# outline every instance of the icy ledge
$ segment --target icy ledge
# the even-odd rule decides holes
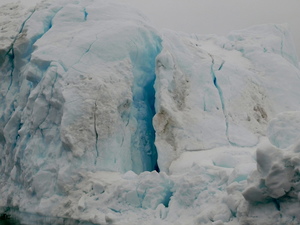
[[[207,35],[191,35],[169,31],[156,31],[142,15],[129,7],[106,1],[65,1],[61,3],[44,2],[23,17],[18,17],[5,30],[12,28],[16,35],[7,34],[5,44],[1,47],[0,144],[0,206],[18,207],[22,211],[82,220],[98,224],[276,224],[277,220],[282,224],[298,224],[298,147],[290,147],[297,141],[299,132],[297,114],[300,110],[300,71],[292,40],[286,27],[281,25],[262,25],[231,33],[226,37]],[[256,168],[255,150],[266,134],[273,145],[269,144],[258,148],[257,154],[258,170],[248,177]],[[12,11],[19,9],[9,5]]]

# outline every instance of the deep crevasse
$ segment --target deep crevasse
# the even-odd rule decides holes
[[[146,171],[158,170],[157,159],[157,152],[155,144],[154,146],[155,136],[155,132],[152,123],[153,116],[155,115],[155,110],[154,106],[155,100],[155,89],[154,91],[155,73],[154,69],[155,67],[155,57],[159,54],[161,46],[160,45],[161,40],[157,40],[159,44],[156,49],[150,49],[146,52],[151,54],[150,58],[143,56],[143,51],[141,54],[137,54],[133,64],[133,74],[135,78],[134,80],[133,93],[133,107],[131,112],[133,117],[137,122],[137,129],[134,136],[131,141],[131,155],[133,167],[133,171],[139,172]],[[140,68],[135,68],[135,64],[138,67],[142,64],[142,68]],[[138,61],[142,59],[143,62],[139,63]],[[150,63],[145,63],[146,60]]]

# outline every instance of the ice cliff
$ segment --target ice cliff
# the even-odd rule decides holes
[[[297,140],[299,136],[300,86],[300,72],[297,57],[291,36],[284,25],[263,25],[232,32],[227,37],[187,34],[167,30],[157,31],[144,16],[130,7],[106,1],[71,1],[43,2],[25,14],[18,4],[9,4],[1,8],[1,17],[0,82],[1,91],[0,96],[0,206],[17,207],[22,211],[42,214],[48,216],[67,217],[91,222],[97,224],[137,224],[144,223],[175,224],[264,224],[278,221],[282,224],[297,224],[300,209],[298,197],[299,161]],[[258,209],[263,209],[268,215],[261,215]]]
[[[214,36],[203,36],[178,34],[171,31],[164,33],[163,50],[157,58],[156,102],[157,112],[154,118],[154,123],[157,134],[156,142],[159,152],[159,166],[166,170],[171,162],[179,156],[183,151],[194,151],[205,150],[220,146],[228,145],[240,147],[248,147],[257,145],[259,136],[266,134],[266,126],[270,118],[285,110],[299,110],[299,74],[297,57],[292,44],[285,28],[277,25],[264,25],[230,33],[226,39]],[[296,83],[289,83],[292,79]]]

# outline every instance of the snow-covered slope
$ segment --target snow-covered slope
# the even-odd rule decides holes
[[[261,224],[275,224],[278,220],[282,224],[296,224],[298,219],[295,215],[300,208],[281,207],[277,205],[298,204],[297,172],[298,164],[297,147],[291,147],[298,138],[299,127],[297,117],[300,106],[300,73],[298,61],[288,29],[283,25],[262,25],[230,33],[226,38],[209,35],[190,35],[166,30],[157,32],[146,18],[134,9],[107,1],[71,1],[44,2],[26,13],[15,3],[1,8],[3,21],[1,37],[0,74],[1,83],[0,108],[0,206],[18,207],[22,211],[83,220],[98,224]],[[285,153],[270,144],[262,145],[257,152],[258,171],[251,176],[247,187],[247,177],[256,169],[255,150],[259,143],[266,139],[266,134],[272,144],[280,148],[294,148]],[[260,185],[260,180],[268,180],[266,188]],[[263,208],[267,215],[260,215],[257,209]],[[277,178],[286,173],[290,175],[284,180]],[[287,197],[284,193],[294,192]],[[276,173],[278,165],[282,168]]]

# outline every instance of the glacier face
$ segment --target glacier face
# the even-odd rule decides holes
[[[274,25],[261,25],[242,31],[231,32],[226,39],[215,36],[203,36],[180,34],[170,31],[164,33],[163,50],[157,57],[156,80],[156,109],[157,113],[154,118],[154,123],[157,134],[156,144],[159,152],[159,166],[166,172],[172,161],[180,156],[181,152],[204,150],[226,145],[245,147],[256,146],[260,136],[266,134],[266,129],[269,119],[281,112],[288,110],[299,110],[299,88],[300,77],[297,58],[291,39],[288,35],[283,36],[283,32],[287,32],[284,26]]]
[[[9,191],[9,184],[4,185],[9,179],[13,183],[22,185],[25,191],[38,198],[51,196],[55,193],[64,194],[75,182],[70,175],[79,170],[86,171],[114,171],[125,172],[131,170],[137,173],[157,168],[157,155],[154,143],[154,130],[152,124],[152,118],[154,114],[154,93],[153,84],[155,77],[155,58],[161,47],[161,40],[156,31],[147,24],[142,15],[129,8],[123,13],[124,8],[108,3],[96,4],[73,3],[67,4],[44,4],[32,10],[21,25],[16,37],[5,49],[4,60],[1,66],[1,175],[2,188]]]
[[[154,134],[151,121],[154,113],[153,91],[155,57],[160,50],[160,38],[153,29],[149,28],[147,24],[142,22],[142,17],[136,13],[130,11],[126,14],[116,12],[108,13],[113,7],[105,4],[100,7],[71,4],[63,6],[46,6],[33,11],[24,23],[15,41],[7,52],[6,60],[2,66],[6,73],[2,75],[4,81],[1,85],[3,106],[2,115],[4,151],[11,152],[3,158],[6,165],[11,158],[15,162],[20,158],[24,159],[28,165],[37,164],[48,166],[50,161],[63,160],[70,160],[75,168],[86,168],[90,170],[110,170],[123,172],[133,170],[138,173],[147,170],[153,170],[156,162],[156,150],[153,144]],[[20,165],[16,169],[18,175],[25,165]],[[6,174],[12,169],[6,168]],[[119,15],[117,19],[113,19],[115,15]],[[103,17],[98,17],[99,12]]]
[[[164,224],[235,224],[251,222],[261,224],[275,219],[287,224],[294,222],[295,216],[289,209],[289,199],[279,199],[292,196],[293,205],[297,204],[297,145],[293,146],[298,136],[298,124],[300,74],[298,61],[293,43],[286,27],[282,25],[263,25],[232,32],[226,38],[210,35],[192,35],[165,30],[159,31],[154,29],[143,15],[131,8],[107,1],[66,1],[62,2],[45,2],[28,12],[22,13],[19,6],[7,5],[2,10],[10,10],[6,18],[18,15],[5,28],[1,49],[0,142],[0,186],[1,190],[0,205],[18,207],[22,211],[79,219],[98,224],[133,224],[145,222]],[[259,147],[255,158],[255,148],[267,136],[272,144],[280,148],[289,148],[287,153],[270,145]],[[269,213],[263,217],[256,208],[262,209]],[[267,180],[267,187],[259,185],[261,180]],[[280,175],[287,173],[287,180],[280,180]],[[254,175],[248,176],[256,169],[256,157],[258,168]],[[283,211],[278,215],[278,203]],[[274,163],[266,163],[274,156]]]

